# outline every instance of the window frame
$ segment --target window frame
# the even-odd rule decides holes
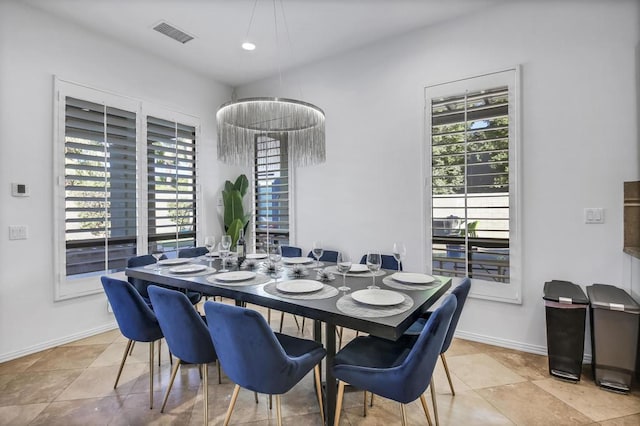
[[[200,152],[200,122],[199,118],[131,97],[73,82],[54,76],[53,135],[53,241],[54,301],[58,301],[102,293],[102,289],[99,272],[85,277],[68,278],[66,273],[65,176],[65,141],[66,97],[71,97],[133,112],[136,114],[136,174],[137,212],[136,227],[137,231],[136,250],[138,255],[148,253],[148,240],[147,153],[147,115],[195,127],[196,152]],[[202,236],[202,226],[198,225],[204,218],[202,210],[202,197],[199,182],[199,155],[196,155],[195,169],[196,179],[196,241]]]
[[[432,233],[433,189],[432,168],[431,99],[452,96],[468,91],[481,90],[499,86],[508,86],[509,98],[509,255],[510,283],[502,283],[472,278],[470,297],[517,304],[522,304],[521,219],[521,201],[522,197],[521,170],[521,130],[520,67],[516,66],[511,68],[436,84],[424,86],[424,111],[423,176],[425,184],[423,208],[425,248],[425,257],[428,271],[432,271],[433,264],[432,257],[433,246]],[[454,286],[463,278],[453,278]]]

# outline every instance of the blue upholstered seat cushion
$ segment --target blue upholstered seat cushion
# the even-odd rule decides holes
[[[285,257],[300,257],[302,256],[302,252],[301,248],[292,246],[286,246],[282,245],[281,248],[282,256]]]
[[[370,391],[383,397],[403,403],[412,402],[424,392],[428,386],[456,305],[456,297],[451,295],[446,297],[441,306],[433,313],[414,344],[410,344],[412,337],[406,336],[395,342],[369,337],[358,338],[351,342],[335,356],[332,368],[335,377],[358,388]]]
[[[325,349],[316,342],[273,332],[261,314],[249,309],[215,302],[207,301],[205,307],[209,330],[220,360],[222,368],[231,380],[242,387],[256,392],[275,395],[286,393],[308,373],[326,354]]]
[[[153,306],[171,353],[184,362],[198,364],[207,364],[217,359],[215,350],[205,322],[200,315],[194,308],[186,296],[182,292],[151,285],[148,289]]]
[[[163,333],[161,329],[154,313],[148,306],[134,287],[128,282],[104,276],[101,279],[102,285],[112,308],[119,327],[123,335],[129,339],[141,342],[151,342],[159,339],[163,337]]]

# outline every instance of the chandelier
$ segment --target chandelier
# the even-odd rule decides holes
[[[260,135],[286,138],[288,142],[289,156],[295,166],[304,166],[322,163],[326,160],[325,143],[325,116],[323,110],[310,103],[298,100],[274,97],[256,97],[229,101],[220,106],[216,114],[218,143],[217,143],[218,159],[226,164],[254,166],[256,137]],[[278,38],[278,26],[275,0],[273,6],[276,45],[279,49]],[[280,6],[290,48],[292,51],[283,5],[281,0]],[[248,38],[258,0],[255,0],[247,32]],[[247,50],[254,50],[256,45],[246,40],[242,47]],[[277,68],[280,74],[280,63]]]
[[[252,166],[254,162],[256,135],[286,135],[289,148],[289,156],[295,166],[304,166],[322,163],[326,160],[325,143],[325,116],[323,110],[312,104],[299,100],[271,97],[242,98],[236,101],[227,102],[219,107],[217,114],[218,159],[225,163],[239,165]]]

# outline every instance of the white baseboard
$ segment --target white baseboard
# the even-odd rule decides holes
[[[45,350],[68,343],[95,335],[118,328],[117,323],[114,321],[89,330],[83,331],[75,334],[52,340],[25,348],[21,350],[2,354],[0,354],[0,363],[8,361]]]
[[[547,356],[547,346],[536,345],[505,339],[498,338],[490,336],[467,332],[460,330],[456,330],[455,337],[462,339],[486,344],[511,349],[518,350],[524,352]],[[591,354],[585,354],[583,356],[583,363],[591,363]]]

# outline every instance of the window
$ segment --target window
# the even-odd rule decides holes
[[[516,69],[429,87],[426,91],[427,130],[429,137],[431,192],[431,264],[433,274],[457,277],[469,276],[474,282],[475,295],[520,302],[518,272],[519,268],[517,240],[517,160]]]
[[[267,250],[267,245],[277,241],[281,245],[288,245],[290,240],[290,185],[289,160],[286,135],[260,135],[256,137],[254,180],[254,244],[257,250]]]
[[[195,168],[196,152],[195,127],[181,124],[149,116],[147,120],[147,144],[148,242],[162,245],[165,252],[174,253],[177,257],[177,249],[185,247],[194,247],[196,239],[196,183]]]
[[[54,110],[54,183],[55,266],[56,272],[55,301],[101,291],[99,276],[125,270],[128,257],[148,253],[148,242],[159,242],[170,257],[182,246],[194,246],[196,238],[196,135],[197,123],[193,118],[162,109],[155,109],[152,116],[145,112],[155,107],[133,99],[93,89],[56,79],[55,88],[57,106]],[[179,119],[166,120],[162,116],[175,117]]]

